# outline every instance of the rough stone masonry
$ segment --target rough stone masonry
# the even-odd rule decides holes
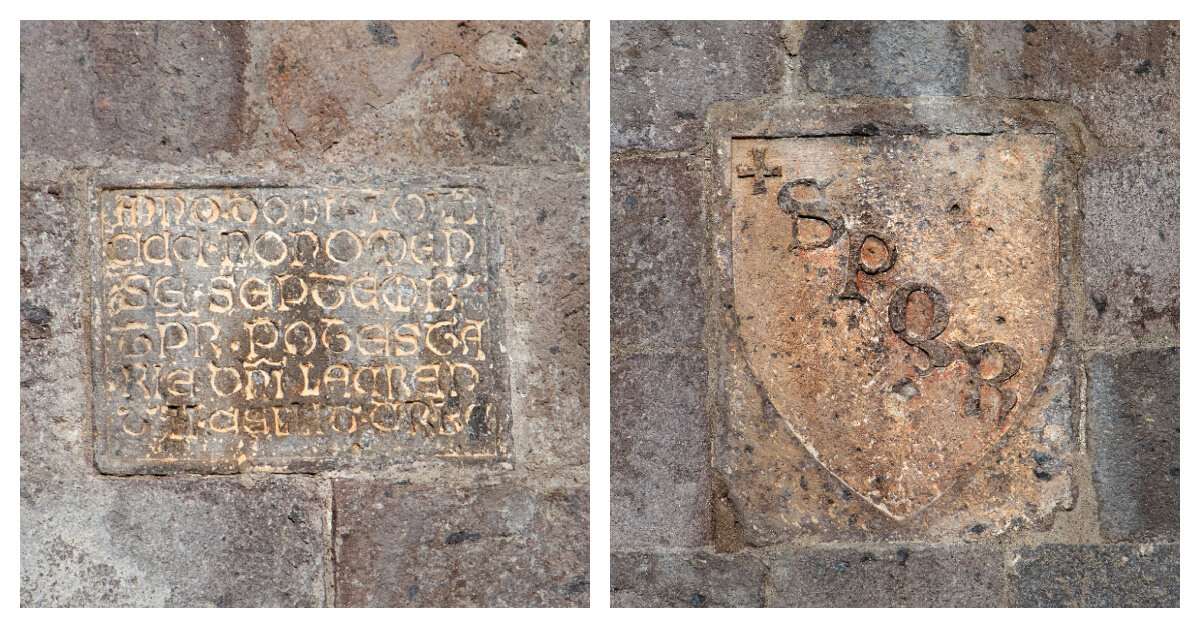
[[[587,410],[588,26],[579,22],[370,22],[23,22],[21,29],[21,600],[23,606],[586,606],[589,600]]]
[[[619,22],[612,26],[613,395],[611,600],[614,606],[1178,606],[1179,600],[1179,26],[1173,22]]]

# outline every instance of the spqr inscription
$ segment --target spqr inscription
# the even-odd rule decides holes
[[[1038,186],[1055,151],[1037,136],[1012,134],[990,136],[734,139],[731,156],[731,264],[737,335],[749,366],[791,434],[840,481],[889,517],[900,520],[919,512],[943,494],[1004,435],[1031,400],[1045,368],[1055,330],[1056,216]]]
[[[494,458],[502,453],[506,420],[497,325],[499,319],[489,263],[489,231],[486,192],[476,188],[427,188],[407,189],[105,189],[98,194],[95,221],[96,319],[94,329],[98,464],[104,471],[161,473],[178,471],[227,472],[253,467],[303,471],[422,455]]]

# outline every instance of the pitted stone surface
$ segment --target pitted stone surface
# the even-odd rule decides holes
[[[725,279],[722,318],[726,331],[720,386],[713,392],[724,414],[714,447],[714,466],[727,478],[730,500],[746,541],[762,545],[812,533],[840,538],[910,538],[919,534],[964,538],[1023,526],[1071,501],[1071,364],[1074,354],[1062,341],[1059,232],[1071,142],[1037,119],[1020,121],[970,105],[933,112],[892,105],[864,107],[832,105],[765,110],[731,108],[727,118],[715,120],[714,142],[725,147],[712,174],[717,204],[710,226]]]
[[[859,95],[878,97],[919,96],[954,96],[963,94],[967,86],[969,51],[963,36],[963,25],[945,21],[877,21],[815,22],[805,23],[796,56],[800,67],[797,84],[809,90],[840,97]]]
[[[1099,354],[1088,360],[1088,436],[1094,459],[1094,474],[1100,510],[1101,529],[1111,541],[1178,540],[1180,531],[1180,360],[1178,348],[1157,351],[1141,351],[1122,356]]]
[[[1157,150],[1179,149],[1180,98],[1179,21],[987,21],[974,23],[973,88],[978,96],[1051,100],[1079,107],[1089,131],[1105,146]]]
[[[1046,544],[1038,547],[1022,548],[1009,560],[1016,568],[1007,575],[1012,592],[1012,606],[1023,607],[1178,607],[1180,603],[1180,548],[1179,544],[1143,545],[1122,544],[1091,545]]]
[[[426,487],[400,482],[339,480],[334,483],[335,539],[338,606],[362,607],[397,606],[586,606],[589,598],[588,559],[588,491],[556,489],[539,494],[527,486]]]
[[[267,188],[105,189],[99,192],[95,217],[94,371],[98,464],[103,471],[120,473],[231,472],[256,468],[301,471],[375,463],[422,455],[492,459],[503,454],[508,431],[503,361],[499,348],[501,318],[489,252],[492,248],[487,192],[475,187],[418,187],[393,189]]]
[[[21,22],[21,155],[43,155],[71,159],[96,154],[178,163],[199,157],[208,158],[220,151],[237,152],[249,143],[242,131],[247,96],[244,75],[249,57],[246,23],[226,21],[148,22],[51,21],[47,22]]]
[[[1034,135],[954,136],[939,138],[837,138],[734,140],[732,161],[739,170],[757,151],[775,166],[775,179],[734,181],[733,277],[739,329],[751,368],[798,439],[852,490],[898,520],[910,516],[937,498],[1009,428],[1013,409],[1025,406],[1042,377],[1054,334],[1058,294],[1053,285],[1058,259],[1055,211],[1043,196],[1039,183],[1055,148]],[[972,363],[970,351],[988,351],[997,361],[991,374]],[[813,238],[805,229],[829,229],[832,222],[836,232]]]
[[[888,547],[875,550],[835,549],[784,550],[773,555],[769,584],[772,591],[771,605],[785,607],[993,607],[1002,605],[1005,586],[1002,566],[1003,554],[999,548],[968,546],[926,548]]]

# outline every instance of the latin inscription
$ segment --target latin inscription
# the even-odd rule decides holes
[[[276,188],[243,189],[108,189],[97,195],[97,322],[95,329],[98,459],[102,469],[120,472],[233,471],[250,466],[307,471],[341,466],[348,461],[426,455],[494,458],[501,453],[506,429],[499,350],[497,305],[490,265],[487,193],[477,188],[425,188],[380,190]]]

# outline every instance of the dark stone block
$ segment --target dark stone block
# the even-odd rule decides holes
[[[1096,355],[1088,363],[1088,434],[1095,465],[1095,481],[1100,504],[1101,528],[1110,540],[1179,539],[1180,528],[1180,362],[1178,349],[1138,352],[1124,356]]]
[[[286,477],[249,480],[179,478],[165,479],[85,479],[54,482],[50,489],[22,498],[21,531],[22,575],[21,606],[173,606],[266,607],[322,606],[325,602],[325,501],[308,479]]]
[[[216,151],[238,152],[245,144],[247,136],[242,130],[246,99],[244,75],[249,56],[245,24],[238,22],[25,22],[21,23],[21,153],[72,159],[95,153],[128,158],[175,163],[211,156]]]
[[[579,21],[389,21],[264,22],[255,66],[266,92],[255,111],[262,120],[262,147],[283,161],[316,157],[336,163],[362,161],[389,164],[436,166],[442,165],[586,163],[589,149],[589,24]]]
[[[1013,597],[1013,607],[1176,607],[1180,605],[1180,554],[1178,545],[1139,546],[1135,545],[1114,545],[1110,546],[1052,544],[1018,550],[1015,559],[1015,571],[1008,576]]]
[[[851,22],[811,22],[806,24],[798,52],[799,82],[809,90],[835,97],[859,95],[879,97],[964,96],[969,74],[969,48],[958,25],[951,22],[887,21],[871,22]]]
[[[760,607],[764,605],[763,584],[767,570],[761,559],[749,554],[719,554],[704,549],[693,552],[617,552],[612,555],[612,607]]]
[[[976,22],[974,64],[975,90],[982,96],[1051,100],[1068,103],[1080,109],[1088,128],[1106,146],[1124,146],[1146,149],[1178,149],[1180,113],[1179,28],[1178,21],[1110,21],[1098,22],[1046,21]]]
[[[716,101],[752,99],[775,91],[783,73],[783,48],[776,22],[696,22],[684,21],[614,22],[611,27],[611,143],[614,151],[636,148],[649,151],[683,150],[696,146],[701,140],[707,107]]]
[[[334,524],[337,606],[370,607],[417,606],[586,606],[588,602],[588,493],[584,490],[552,490],[540,494],[523,485],[451,488],[345,479],[334,481]]]
[[[1085,305],[1085,332],[1092,343],[1112,346],[1140,340],[1177,342],[1179,337],[1180,293],[1180,175],[1178,154],[1103,157],[1090,161],[1082,171],[1083,201],[1082,257],[1085,293],[1089,300]]]
[[[772,556],[768,587],[772,592],[769,605],[784,607],[994,607],[1004,604],[1003,553],[997,548],[964,545],[955,547],[911,548],[896,546],[877,549],[801,549],[776,552]]]
[[[588,172],[566,172],[545,168],[503,174],[504,183],[496,185],[495,211],[502,243],[516,243],[505,248],[505,346],[508,356],[512,395],[513,449],[518,467],[536,473],[544,469],[574,467],[586,475],[590,448],[588,434],[589,351]]]
[[[614,346],[656,349],[699,346],[706,302],[699,278],[704,258],[705,237],[701,221],[701,193],[698,174],[687,159],[659,159],[637,158],[613,162],[612,170],[611,217],[612,231],[612,273],[611,338]]]
[[[612,360],[611,493],[611,537],[613,547],[686,547],[707,545],[711,537],[711,487],[709,441],[710,425],[703,406],[706,371],[706,357],[677,355],[637,356],[614,356]]]

